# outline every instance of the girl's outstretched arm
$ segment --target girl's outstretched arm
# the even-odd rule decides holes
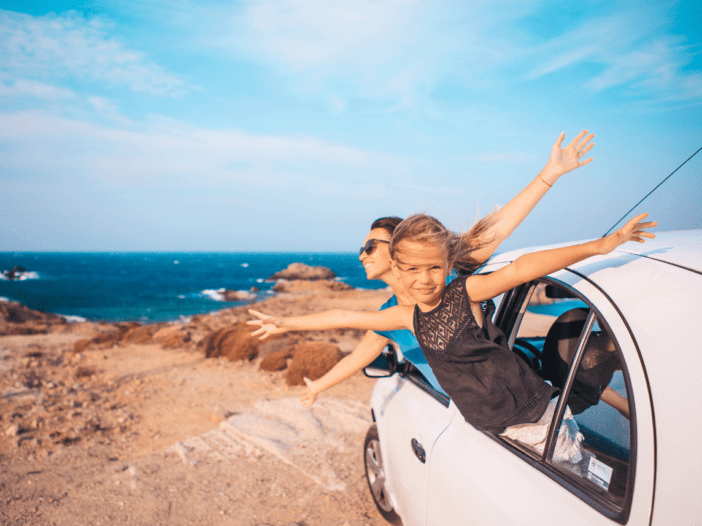
[[[472,302],[484,301],[524,283],[562,269],[594,255],[609,253],[618,246],[628,241],[644,242],[646,238],[655,238],[654,234],[644,230],[656,226],[658,222],[641,222],[649,215],[645,213],[632,218],[624,227],[603,238],[577,245],[526,254],[517,258],[514,262],[491,274],[469,276],[466,281],[466,289]]]
[[[540,200],[561,176],[591,162],[592,158],[580,160],[594,145],[591,141],[595,135],[583,129],[567,146],[561,147],[566,133],[562,132],[552,147],[550,159],[546,165],[533,181],[503,207],[495,213],[493,227],[488,229],[482,236],[489,243],[473,251],[473,257],[478,261],[487,261],[503,241],[508,238],[511,234],[533,209]]]
[[[295,317],[273,317],[254,310],[248,312],[260,319],[247,321],[247,324],[261,327],[251,334],[257,336],[262,340],[273,334],[277,334],[291,331],[324,330],[348,328],[385,331],[390,330],[407,329],[412,330],[413,316],[413,306],[401,305],[378,311],[355,311],[336,309],[308,315]]]
[[[383,350],[390,341],[386,338],[372,331],[368,331],[362,340],[352,353],[346,356],[322,377],[314,381],[304,377],[307,386],[306,390],[300,399],[303,404],[308,407],[314,403],[318,394],[342,382],[371,363]]]

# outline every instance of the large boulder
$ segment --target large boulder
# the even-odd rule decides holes
[[[253,328],[245,323],[237,323],[236,325],[215,331],[207,335],[199,342],[197,347],[202,350],[207,358],[224,357],[233,360],[252,361],[258,354],[261,341],[257,338],[251,335]]]
[[[290,281],[286,279],[278,280],[272,289],[276,292],[296,293],[307,292],[317,292],[340,291],[353,289],[353,287],[344,282],[333,280],[300,280]]]
[[[160,345],[165,349],[172,349],[186,347],[188,343],[193,339],[190,331],[187,326],[176,324],[164,326],[153,334],[152,341]]]
[[[291,280],[324,280],[333,279],[337,276],[331,269],[321,266],[310,266],[303,263],[292,263],[285,269],[275,273],[267,279],[272,280],[284,279]]]
[[[243,290],[235,290],[221,289],[217,291],[220,294],[224,301],[230,302],[233,301],[252,301],[256,299],[256,295],[251,292]]]
[[[331,369],[341,358],[341,354],[339,348],[331,343],[321,342],[306,342],[298,344],[292,351],[293,360],[286,373],[286,381],[287,385],[304,385],[304,377],[314,380],[319,379]]]

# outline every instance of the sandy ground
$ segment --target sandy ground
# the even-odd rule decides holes
[[[286,386],[283,372],[261,373],[258,366],[265,353],[249,363],[219,358],[206,359],[194,344],[167,350],[156,344],[121,344],[106,348],[96,347],[74,352],[75,342],[105,330],[95,324],[76,325],[51,334],[0,336],[0,523],[8,525],[92,525],[107,524],[192,525],[227,524],[253,526],[385,525],[375,508],[365,481],[362,453],[363,440],[371,419],[368,402],[374,382],[360,373],[324,394],[310,410],[297,401],[303,388]],[[333,307],[376,308],[390,295],[387,291],[345,291],[303,296],[280,295],[256,307],[273,314],[300,314]],[[331,333],[305,333],[304,338],[334,342],[342,352],[350,352],[360,339],[359,331],[338,331]],[[235,309],[222,318],[215,314],[205,320],[210,326],[245,319],[244,309]]]
[[[267,342],[253,361],[231,361],[225,358],[207,358],[201,345],[211,333],[251,318],[243,306],[163,327],[154,335],[137,334],[147,343],[135,344],[126,335],[122,341],[76,346],[76,342],[115,331],[118,326],[107,324],[34,325],[50,333],[0,336],[0,522],[4,525],[75,525],[126,524],[141,525],[370,526],[386,524],[377,511],[368,490],[363,467],[363,441],[370,422],[369,397],[375,382],[359,373],[320,396],[311,410],[298,403],[303,387],[287,387],[284,372],[261,372],[258,365],[265,356],[295,344],[295,338],[333,343],[343,354],[351,351],[363,336],[361,331],[308,332]],[[279,295],[252,307],[274,315],[297,315],[331,308],[376,309],[389,297],[389,291],[351,290]],[[523,323],[523,336],[543,334],[553,319],[534,315]]]

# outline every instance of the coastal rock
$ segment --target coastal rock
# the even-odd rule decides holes
[[[64,325],[68,322],[63,317],[55,314],[31,309],[17,302],[8,302],[4,301],[0,303],[0,334],[8,335],[39,334],[48,332],[55,325]]]
[[[255,300],[256,296],[252,292],[240,290],[241,291],[233,290],[221,289],[219,292],[223,298],[224,301],[251,301]]]
[[[142,326],[136,322],[130,323],[125,323],[105,324],[101,326],[102,332],[93,337],[79,340],[74,344],[74,354],[91,348],[96,349],[107,349],[112,347],[122,340],[126,333]],[[74,324],[75,327],[79,327],[83,324]]]
[[[140,325],[127,330],[120,340],[126,343],[145,344],[150,343],[154,334],[162,328],[164,324],[160,323]]]
[[[28,270],[20,266],[16,266],[9,270],[2,270],[2,274],[6,279],[11,280],[21,280],[27,271]]]
[[[328,291],[330,290],[337,291],[341,291],[353,289],[353,287],[344,282],[333,280],[303,280],[289,281],[281,278],[274,286],[273,289],[275,292],[298,293],[304,293]]]
[[[160,345],[165,349],[173,349],[186,346],[192,339],[191,333],[186,326],[179,325],[169,325],[159,329],[158,331],[153,334],[152,341]]]
[[[247,361],[251,361],[258,355],[259,347],[261,343],[257,338],[251,336],[251,327],[243,323],[238,323],[232,328],[227,328],[221,329],[209,334],[198,343],[198,348],[203,350],[206,358],[223,357],[233,361],[238,360]]]
[[[335,278],[336,274],[329,268],[321,266],[310,266],[303,263],[292,263],[285,269],[275,273],[267,279],[272,280],[284,279],[291,280],[326,280]]]
[[[288,386],[299,385],[305,385],[304,378],[306,377],[312,380],[319,379],[331,369],[341,358],[341,354],[339,348],[334,344],[323,342],[304,342],[299,344],[292,350],[293,360],[286,373],[286,382]]]
[[[287,361],[292,355],[290,351],[274,351],[262,360],[259,367],[261,371],[270,372],[283,370],[287,368]]]

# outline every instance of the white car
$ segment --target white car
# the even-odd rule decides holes
[[[426,364],[411,364],[389,347],[384,356],[366,369],[368,376],[379,377],[371,398],[373,421],[364,445],[366,472],[371,493],[385,519],[408,526],[511,525],[669,525],[702,524],[702,393],[702,277],[702,229],[661,233],[644,244],[630,243],[605,256],[591,258],[552,275],[518,287],[496,298],[495,323],[507,334],[511,347],[545,378],[562,388],[554,421],[561,419],[567,401],[584,436],[585,458],[578,464],[559,463],[552,459],[554,424],[543,455],[517,442],[472,428],[426,370]],[[480,272],[492,272],[529,250],[519,250],[496,256]]]

